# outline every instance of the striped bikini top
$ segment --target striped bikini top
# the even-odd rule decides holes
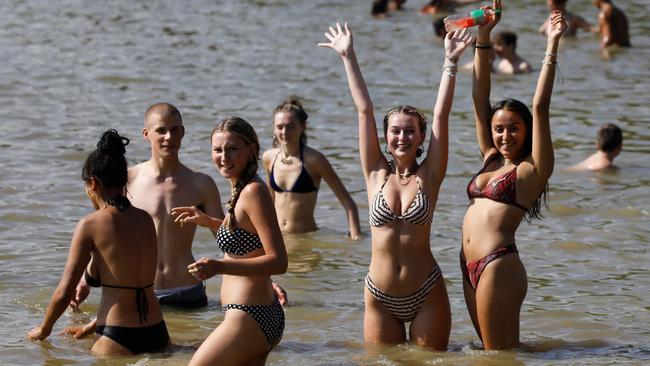
[[[380,189],[373,198],[369,210],[369,222],[371,226],[381,226],[397,220],[402,220],[413,225],[427,225],[432,222],[433,208],[430,201],[421,188],[420,183],[416,176],[416,182],[418,186],[418,190],[413,201],[404,214],[400,215],[395,215],[389,207],[383,195],[382,191],[390,175],[389,173],[386,178]]]

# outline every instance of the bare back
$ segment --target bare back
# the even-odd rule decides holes
[[[94,242],[92,267],[94,276],[98,276],[102,283],[110,286],[103,287],[102,296],[98,311],[98,324],[103,324],[133,327],[145,326],[155,324],[162,320],[162,313],[153,294],[153,289],[150,285],[154,282],[157,263],[157,244],[156,235],[153,223],[149,215],[144,211],[132,206],[120,212],[114,207],[110,206],[99,210],[86,217],[83,224],[85,230]],[[137,288],[142,288],[149,305],[147,320],[142,324],[140,322],[140,314],[134,310]],[[128,288],[114,288],[113,286],[130,287]]]

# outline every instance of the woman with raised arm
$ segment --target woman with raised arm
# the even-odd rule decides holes
[[[289,98],[276,107],[273,113],[273,149],[267,150],[263,155],[263,164],[268,178],[267,183],[273,198],[280,226],[284,233],[303,233],[318,230],[314,214],[321,179],[325,180],[336,196],[345,210],[349,229],[348,234],[352,239],[358,239],[360,235],[359,219],[357,206],[327,159],[323,154],[307,145],[307,137],[306,132],[308,116],[299,100],[293,98]]]
[[[372,255],[365,290],[364,338],[367,342],[397,344],[407,340],[405,323],[411,322],[407,337],[417,345],[443,350],[447,348],[451,324],[450,306],[445,284],[439,267],[430,249],[430,232],[433,212],[440,187],[446,172],[448,152],[448,120],[453,98],[458,58],[473,39],[467,30],[449,33],[445,39],[445,60],[437,99],[434,110],[431,140],[424,159],[419,164],[416,158],[423,153],[426,119],[421,112],[411,106],[399,106],[388,111],[383,121],[384,136],[387,142],[386,151],[390,156],[390,161],[383,155],[376,129],[372,103],[356,59],[352,41],[352,34],[346,23],[344,27],[337,23],[336,28],[330,27],[325,35],[331,42],[318,45],[331,48],[340,55],[344,64],[352,96],[358,113],[360,157],[368,195],[372,245]]]
[[[463,223],[463,235],[460,262],[463,275],[465,300],[476,331],[486,349],[507,349],[519,346],[519,327],[520,309],[527,291],[526,271],[519,257],[515,241],[516,231],[523,218],[527,221],[541,217],[540,212],[542,202],[546,203],[547,183],[555,165],[549,123],[549,108],[555,73],[558,42],[566,26],[563,12],[553,12],[549,22],[547,47],[534,98],[532,114],[522,102],[512,99],[504,100],[490,106],[490,67],[488,53],[490,46],[490,32],[499,21],[501,10],[501,0],[495,0],[493,5],[497,15],[495,20],[479,27],[476,44],[473,95],[477,136],[483,162],[481,170],[472,178],[467,187],[469,203]]]
[[[222,273],[221,298],[224,320],[205,340],[191,359],[190,365],[263,365],[269,353],[280,341],[284,328],[284,311],[274,292],[270,276],[286,272],[288,262],[282,234],[278,224],[271,196],[265,184],[257,174],[260,147],[258,138],[252,126],[240,117],[230,117],[217,124],[211,135],[213,163],[221,175],[230,181],[232,192],[226,207],[228,213],[223,221],[211,217],[193,207],[174,208],[177,223],[192,222],[205,227],[218,228],[215,240],[224,253],[223,259],[202,258],[188,266],[188,271],[201,281]]]
[[[85,182],[85,190],[96,211],[86,216],[78,223],[73,236],[67,261],[61,280],[52,297],[42,324],[28,333],[27,338],[34,340],[43,340],[50,334],[55,323],[65,310],[75,294],[75,289],[82,275],[90,286],[103,288],[96,321],[81,329],[66,329],[70,334],[85,334],[94,326],[99,337],[90,349],[92,353],[104,355],[129,355],[147,352],[161,351],[169,344],[169,337],[160,307],[153,291],[157,262],[157,239],[153,221],[147,212],[132,206],[125,196],[127,177],[127,164],[124,154],[129,141],[114,130],[108,130],[101,137],[96,150],[89,155],[82,170],[82,178]]]

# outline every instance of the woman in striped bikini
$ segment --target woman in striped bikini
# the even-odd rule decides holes
[[[417,345],[443,350],[447,348],[451,324],[450,307],[446,287],[439,268],[431,252],[429,239],[433,212],[440,187],[446,172],[448,149],[448,119],[454,93],[456,68],[459,57],[473,39],[468,31],[448,34],[445,40],[445,60],[439,92],[434,111],[431,140],[425,157],[419,165],[416,158],[422,154],[425,137],[426,118],[421,112],[411,106],[402,106],[391,109],[384,118],[384,136],[387,142],[385,150],[390,156],[390,162],[382,153],[376,129],[372,103],[355,56],[350,28],[338,24],[325,34],[330,42],[318,45],[334,49],[342,58],[359,119],[359,138],[361,162],[368,193],[372,242],[372,255],[369,272],[366,278],[364,332],[365,342],[396,344],[405,342],[407,338],[405,323],[411,322],[407,337]]]

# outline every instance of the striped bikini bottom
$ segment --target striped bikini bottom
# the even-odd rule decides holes
[[[421,308],[422,304],[436,282],[441,276],[440,267],[436,264],[430,274],[418,290],[413,294],[405,296],[392,296],[384,293],[377,288],[368,274],[365,278],[365,283],[366,287],[370,292],[384,307],[387,311],[402,322],[409,322],[413,320]]]

